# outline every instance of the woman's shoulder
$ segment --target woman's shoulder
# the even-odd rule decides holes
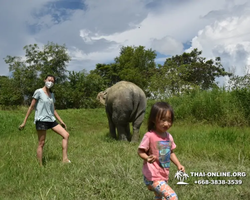
[[[38,96],[40,96],[42,89],[43,88],[38,88],[40,89],[36,89],[33,95],[33,97],[38,98]]]
[[[42,90],[42,88],[39,88],[34,91],[36,92],[41,92]]]

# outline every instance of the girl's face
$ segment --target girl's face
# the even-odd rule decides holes
[[[167,114],[164,116],[155,123],[155,129],[156,129],[155,131],[160,134],[165,132],[172,126],[171,113],[169,110],[165,113]]]

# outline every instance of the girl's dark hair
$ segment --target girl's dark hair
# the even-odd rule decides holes
[[[166,102],[156,102],[151,108],[148,120],[148,131],[154,130],[155,128],[155,123],[159,120],[166,116],[167,111],[170,111],[171,115],[171,120],[173,124],[174,118],[174,113],[172,107]]]

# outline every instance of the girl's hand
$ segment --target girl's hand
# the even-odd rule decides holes
[[[24,129],[25,125],[25,123],[23,123],[19,126],[18,130],[19,128],[20,131]]]
[[[185,172],[185,167],[181,165],[178,165],[177,167],[179,171],[181,171]]]
[[[156,161],[156,156],[154,155],[150,155],[149,157],[148,155],[147,162],[152,163]]]

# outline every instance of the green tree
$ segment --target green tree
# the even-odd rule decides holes
[[[96,63],[96,67],[95,69],[90,71],[90,74],[95,74],[100,76],[104,82],[104,84],[107,86],[105,87],[109,87],[122,80],[121,79],[119,76],[118,69],[119,71],[118,67],[116,63],[106,64],[102,64],[98,63],[97,65]]]
[[[34,66],[37,71],[38,71],[41,78],[44,78],[47,74],[51,74],[55,76],[57,78],[56,82],[61,83],[65,81],[67,77],[66,72],[67,64],[70,60],[70,58],[68,54],[67,55],[67,50],[65,45],[59,45],[52,42],[48,42],[48,44],[44,45],[43,49],[41,51],[39,48],[36,44],[32,45],[28,45],[24,47],[26,59],[26,65],[33,66]]]
[[[136,84],[140,87],[146,92],[149,84],[148,79],[154,74],[156,65],[155,64],[154,60],[156,57],[156,52],[151,49],[146,50],[144,46],[135,47],[127,46],[128,47],[123,47],[121,48],[119,57],[115,57],[115,62],[117,66],[118,70],[118,75],[121,80],[131,81],[132,82]]]
[[[11,106],[20,105],[23,101],[23,97],[20,91],[15,86],[13,79],[9,79],[9,77],[5,76],[0,76],[0,104],[3,108],[4,107],[8,106],[7,107]]]
[[[14,85],[20,92],[24,98],[23,104],[29,104],[31,100],[32,96],[34,92],[37,88],[39,84],[39,79],[37,79],[37,71],[36,71],[34,66],[30,65],[26,65],[25,61],[20,57],[12,56],[8,56],[5,58],[5,62],[9,65],[9,69],[12,73],[11,78]]]
[[[115,63],[105,64],[97,64],[96,69],[91,71],[90,74],[96,74],[100,76],[104,80],[104,84],[109,87],[122,80],[129,81],[134,83],[140,87],[147,93],[148,86],[149,84],[148,80],[154,73],[156,69],[154,60],[156,57],[156,52],[151,49],[146,50],[145,47],[141,46],[136,47],[132,46],[125,46],[127,47],[122,47],[120,51],[120,55],[114,59]]]
[[[231,73],[226,72],[221,63],[219,56],[214,60],[206,60],[206,58],[199,56],[203,53],[197,49],[195,49],[189,53],[184,53],[181,55],[177,55],[170,58],[166,59],[164,65],[159,65],[156,74],[152,77],[151,82],[150,89],[156,93],[158,92],[163,93],[167,93],[167,96],[176,95],[190,90],[197,87],[201,89],[206,90],[210,88],[217,87],[215,80],[217,77],[224,76],[231,76]]]
[[[67,107],[70,108],[94,108],[98,106],[99,104],[96,99],[98,92],[102,91],[104,88],[104,80],[99,75],[92,73],[91,75],[84,70],[83,71],[77,72],[69,72],[68,83],[68,100]]]
[[[56,83],[62,84],[66,80],[67,76],[66,63],[70,62],[70,58],[67,53],[65,45],[63,46],[49,42],[49,43],[45,45],[41,51],[37,44],[30,45],[24,46],[25,54],[25,58],[14,56],[9,56],[9,55],[5,58],[5,62],[9,65],[9,70],[12,74],[12,77],[14,81],[15,86],[19,89],[25,100],[24,104],[29,104],[32,98],[34,91],[41,86],[46,75],[51,74],[56,77]]]
[[[236,90],[246,88],[250,88],[250,74],[245,74],[247,75],[241,76],[235,75],[231,77],[230,78],[228,82],[228,88],[231,90]]]

